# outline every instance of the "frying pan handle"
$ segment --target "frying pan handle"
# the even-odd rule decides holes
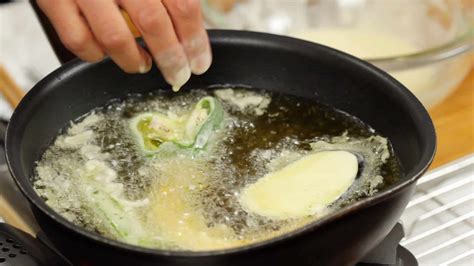
[[[49,20],[39,7],[36,0],[29,0],[39,20],[40,24],[41,24],[54,51],[61,64],[63,64],[77,57],[69,51],[62,43],[60,39]]]

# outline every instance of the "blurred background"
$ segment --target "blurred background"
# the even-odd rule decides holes
[[[467,51],[473,47],[474,26],[474,0],[200,0],[208,28],[239,29],[266,32],[290,36],[324,44],[346,52],[375,64],[389,73],[404,84],[429,108],[439,103],[449,95],[466,76],[472,67],[472,56]],[[0,62],[22,89],[28,90],[40,79],[59,66],[58,62],[32,10],[27,1],[0,0],[0,31]],[[0,115],[9,117],[8,106],[0,104]]]
[[[440,102],[468,73],[472,63],[465,52],[473,43],[473,16],[474,0],[444,0],[439,1],[423,0],[298,0],[203,0],[203,10],[209,26],[215,28],[241,29],[267,32],[286,35],[324,44],[364,59],[384,69],[412,90],[427,107],[431,107]]]
[[[474,152],[474,97],[473,93],[474,81],[473,67],[474,57],[474,0],[201,0],[202,9],[207,27],[213,29],[232,29],[256,31],[285,35],[323,44],[343,51],[363,59],[383,69],[408,87],[429,110],[438,132],[438,154],[433,165],[438,166],[467,154]],[[60,65],[44,33],[32,8],[27,0],[0,0],[0,86],[3,79],[15,84],[21,94],[29,89],[42,78]],[[5,96],[0,96],[0,118],[9,119],[13,108],[5,101]]]

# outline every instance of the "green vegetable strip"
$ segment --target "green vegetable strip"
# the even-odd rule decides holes
[[[130,124],[131,129],[140,147],[145,154],[153,154],[157,152],[161,144],[165,142],[172,142],[180,147],[187,148],[203,149],[206,145],[211,135],[222,123],[224,111],[220,103],[214,97],[204,97],[198,102],[190,113],[177,118],[170,118],[169,116],[159,113],[143,113],[131,119]]]
[[[219,128],[223,120],[224,112],[220,102],[216,100],[212,97],[205,97],[196,105],[208,111],[208,117],[206,121],[202,125],[197,132],[195,136],[194,147],[198,149],[201,149],[205,147],[211,135],[215,130]]]
[[[125,211],[124,206],[117,200],[110,195],[103,187],[103,185],[89,178],[84,178],[84,180],[90,189],[85,189],[86,193],[85,194],[91,204],[91,208],[99,218],[100,217],[109,232],[118,239],[126,241],[128,243],[137,243],[143,239],[145,235],[139,221],[135,220],[135,216],[133,213]]]

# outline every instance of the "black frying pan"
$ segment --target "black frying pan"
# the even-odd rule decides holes
[[[432,160],[435,150],[435,132],[429,116],[419,101],[404,87],[385,73],[358,59],[326,47],[290,38],[258,33],[231,31],[209,31],[215,60],[207,73],[201,76],[194,76],[185,87],[184,91],[216,84],[239,84],[298,96],[323,102],[356,116],[390,139],[405,173],[399,182],[374,196],[360,201],[310,224],[294,232],[260,243],[222,251],[198,252],[155,250],[132,246],[107,239],[72,224],[56,213],[34,192],[30,179],[34,171],[35,163],[62,127],[69,121],[112,99],[125,97],[129,93],[144,93],[159,89],[170,90],[156,68],[146,75],[126,75],[110,60],[92,64],[75,60],[66,64],[38,83],[24,98],[14,112],[8,127],[6,142],[6,153],[10,170],[22,192],[30,202],[34,213],[42,229],[56,248],[77,265],[323,265],[349,265],[355,263],[374,247],[393,227],[402,213],[415,187],[416,180],[423,174]]]

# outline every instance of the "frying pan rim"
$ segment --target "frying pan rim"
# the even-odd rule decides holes
[[[205,251],[174,251],[141,247],[106,238],[75,225],[64,218],[45,203],[34,190],[29,178],[25,175],[18,176],[15,172],[21,173],[19,163],[13,162],[14,154],[13,148],[14,144],[9,140],[14,138],[9,136],[15,133],[17,121],[21,119],[21,114],[33,107],[28,106],[34,97],[45,93],[44,86],[60,80],[63,74],[78,71],[93,64],[80,61],[76,59],[64,65],[51,73],[35,85],[25,96],[14,111],[7,129],[5,150],[8,167],[13,178],[25,197],[38,209],[57,224],[74,233],[91,240],[101,245],[106,245],[115,249],[137,252],[143,255],[191,258],[231,255],[238,253],[249,252],[283,243],[349,215],[389,199],[417,181],[427,169],[433,160],[436,148],[436,137],[433,124],[426,110],[414,95],[400,83],[381,70],[370,64],[352,56],[326,46],[288,37],[259,32],[224,30],[210,30],[209,34],[212,42],[229,43],[230,39],[234,44],[252,44],[252,42],[273,46],[275,45],[283,47],[288,46],[312,47],[333,55],[350,64],[357,65],[366,72],[377,76],[398,89],[392,91],[405,101],[411,103],[406,105],[412,109],[414,119],[423,124],[418,126],[419,130],[425,137],[425,149],[421,151],[421,158],[411,171],[405,175],[404,180],[390,188],[380,192],[373,196],[367,197],[337,211],[285,234],[256,243],[228,249]],[[110,58],[104,61],[96,64],[110,63]]]

